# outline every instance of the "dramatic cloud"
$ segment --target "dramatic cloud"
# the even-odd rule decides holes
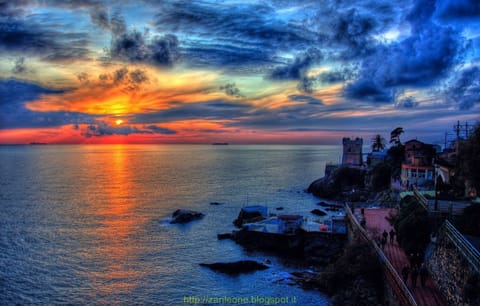
[[[65,33],[57,30],[52,27],[37,23],[26,19],[20,20],[9,18],[0,18],[0,53],[20,54],[24,54],[40,56],[47,61],[68,61],[75,60],[87,57],[90,52],[86,47],[88,45],[87,34],[83,33]]]
[[[419,103],[416,101],[414,97],[410,96],[403,99],[399,99],[396,103],[396,107],[399,108],[404,108],[408,109],[417,107]]]
[[[238,119],[242,117],[248,116],[251,109],[250,105],[245,104],[221,101],[208,101],[210,102],[205,102],[186,104],[179,104],[165,110],[160,110],[155,112],[133,115],[128,121],[132,123],[143,123],[150,124],[148,123],[170,122],[180,120],[205,119],[210,120],[229,120]]]
[[[333,25],[333,39],[338,43],[342,44],[347,47],[343,56],[346,58],[355,57],[368,54],[372,51],[374,42],[373,35],[376,27],[375,20],[372,16],[362,15],[355,9],[350,9],[347,11],[339,14]]]
[[[133,31],[128,33],[124,33],[114,38],[109,53],[112,59],[117,59],[129,62],[136,63],[147,62],[159,66],[172,66],[180,57],[179,41],[175,35],[169,34],[162,36],[156,36],[149,40],[146,33],[140,33],[136,31]]]
[[[320,51],[312,48],[303,54],[296,57],[292,62],[285,66],[281,66],[274,69],[271,74],[271,78],[281,80],[299,80],[306,75],[310,67],[314,64],[318,63],[322,58]]]
[[[354,70],[349,68],[344,68],[340,70],[336,70],[322,73],[318,76],[318,81],[319,81],[326,84],[341,83],[342,83],[351,79],[354,77]]]
[[[169,31],[173,33],[188,33],[191,37],[182,41],[188,60],[194,64],[222,66],[232,66],[270,65],[279,62],[275,53],[286,50],[303,50],[316,40],[315,34],[299,23],[290,22],[275,16],[275,8],[267,3],[244,4],[223,2],[223,3],[194,2],[189,1],[164,1],[161,5],[156,23],[159,31]]]
[[[395,100],[396,94],[396,90],[393,88],[388,88],[382,83],[375,80],[361,79],[347,85],[344,90],[344,94],[346,98],[357,100],[361,100],[373,102],[377,103],[392,102]]]
[[[451,104],[454,105],[463,110],[473,108],[475,104],[480,103],[480,68],[476,67],[472,67],[464,70],[457,74],[455,78],[449,83],[443,93],[446,101]]]
[[[297,88],[302,92],[311,93],[316,80],[312,77],[307,76],[308,70],[315,64],[319,63],[322,59],[322,55],[320,51],[315,48],[311,48],[304,53],[298,56],[290,63],[285,66],[280,66],[275,68],[272,72],[270,77],[275,80],[298,80],[300,81]]]
[[[27,72],[27,68],[25,64],[25,59],[24,57],[20,57],[15,60],[14,67],[12,68],[12,72],[15,74],[21,74]]]
[[[123,67],[116,70],[111,73],[103,73],[98,76],[98,80],[100,81],[100,84],[96,83],[90,85],[95,86],[95,87],[101,85],[101,86],[114,87],[121,88],[128,91],[133,91],[139,89],[142,84],[148,82],[149,78],[145,71],[137,68],[133,70],[129,70],[127,67]],[[78,77],[80,81],[88,80],[88,75],[85,73],[81,73]]]
[[[240,91],[236,85],[235,83],[227,83],[227,84],[220,86],[220,90],[224,91],[226,95],[238,98],[244,97],[240,92]]]
[[[278,132],[295,131],[296,135],[318,131],[369,131],[408,124],[423,131],[431,126],[443,128],[448,120],[477,119],[479,110],[480,4],[473,0],[332,0],[198,1],[176,0],[142,0],[134,4],[130,1],[84,0],[74,1],[52,0],[0,1],[0,129],[14,142],[19,132],[36,135],[35,129],[61,130],[62,137],[72,132],[72,143],[89,136],[88,142],[108,142],[123,138],[114,135],[131,135],[128,141],[184,141],[206,141],[214,133],[236,133],[259,139]]]
[[[29,110],[25,105],[27,102],[35,100],[43,95],[54,94],[61,94],[62,91],[46,88],[36,84],[17,80],[12,79],[8,80],[0,80],[0,129],[23,128],[55,127],[74,123],[89,123],[94,122],[95,116],[74,112],[61,111],[51,112],[37,112]]]
[[[311,105],[322,105],[324,104],[321,100],[314,98],[310,96],[302,95],[290,95],[288,98],[293,101],[299,102],[303,102],[307,103]]]
[[[471,19],[477,19],[480,15],[480,2],[476,0],[437,0],[436,7],[436,15],[441,18],[446,20]]]
[[[358,79],[347,85],[345,92],[346,98],[363,99],[380,102],[389,102],[393,101],[397,88],[405,86],[418,87],[426,87],[434,84],[439,80],[446,77],[454,65],[460,61],[462,54],[462,39],[459,33],[451,28],[438,26],[432,23],[426,23],[409,37],[400,42],[378,47],[374,53],[363,60]]]

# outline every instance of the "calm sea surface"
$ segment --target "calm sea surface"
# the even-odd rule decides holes
[[[342,148],[338,146],[301,146],[123,145],[0,146],[0,304],[59,303],[84,304],[138,304],[187,305],[188,297],[271,297],[296,299],[298,305],[326,305],[328,300],[317,291],[306,291],[279,281],[287,272],[300,269],[295,262],[259,252],[249,253],[230,240],[217,241],[216,234],[234,230],[232,223],[243,205],[266,204],[273,213],[276,207],[283,206],[285,213],[308,213],[319,200],[303,192],[310,182],[323,175],[325,163],[338,160]],[[272,260],[273,267],[264,271],[234,277],[213,272],[197,264],[203,262],[228,261],[250,259],[263,261],[266,257]],[[169,225],[168,220],[176,208],[188,208],[206,213],[206,218],[186,225]],[[225,203],[214,207],[210,202]]]

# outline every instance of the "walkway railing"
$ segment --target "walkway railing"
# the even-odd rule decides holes
[[[442,230],[450,240],[468,261],[476,271],[478,274],[480,271],[480,253],[461,233],[447,220],[443,223]]]
[[[417,189],[418,188],[413,187],[413,192],[416,199],[417,199],[427,212],[429,211],[429,206],[428,201],[423,194],[420,193]]]
[[[377,245],[367,234],[364,228],[361,226],[348,205],[345,205],[345,209],[347,216],[352,223],[352,227],[355,227],[355,229],[360,235],[361,239],[371,244],[374,248],[381,262],[385,269],[387,278],[398,299],[401,303],[401,305],[406,305],[417,306],[417,304],[411,293],[395,269],[390,262],[386,257],[383,252]]]

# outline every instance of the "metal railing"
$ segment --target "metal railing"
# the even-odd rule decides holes
[[[456,247],[460,253],[464,256],[475,270],[478,274],[480,271],[480,253],[461,233],[447,220],[443,223],[442,230],[450,240]]]
[[[429,206],[428,201],[425,197],[425,196],[420,193],[417,189],[418,188],[413,187],[413,192],[415,197],[420,203],[427,212],[429,211]]]
[[[381,262],[385,269],[386,273],[386,277],[402,305],[418,306],[410,291],[388,259],[383,252],[377,245],[367,234],[364,228],[360,224],[356,218],[348,205],[345,205],[345,209],[347,216],[352,222],[352,227],[355,227],[355,230],[360,233],[360,237],[365,241],[371,244],[374,248]]]

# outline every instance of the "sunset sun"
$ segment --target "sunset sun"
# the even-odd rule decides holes
[[[116,125],[121,125],[124,121],[122,119],[118,119],[115,121]]]

